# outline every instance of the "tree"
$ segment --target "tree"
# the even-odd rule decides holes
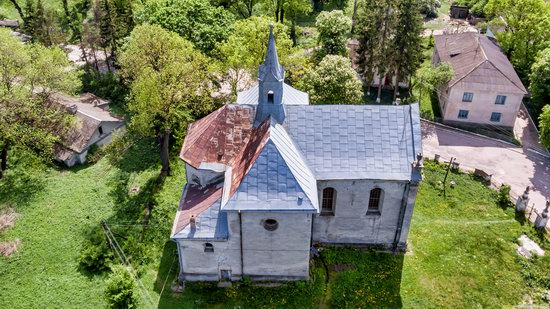
[[[132,276],[127,269],[127,268],[121,265],[115,265],[112,269],[112,273],[109,277],[105,291],[105,296],[109,308],[118,308],[123,309],[132,308],[136,308],[138,304],[138,297],[135,291],[136,288],[134,280]]]
[[[254,17],[248,19],[240,20],[235,23],[233,32],[226,41],[218,45],[221,56],[224,60],[223,65],[232,89],[233,94],[236,95],[239,83],[244,79],[250,76],[256,76],[258,65],[262,63],[264,59],[267,47],[270,20],[264,17]],[[282,24],[278,23],[274,25],[274,32],[279,56],[283,65],[292,51],[292,42],[287,34],[287,27]]]
[[[498,41],[503,50],[511,61],[519,75],[525,82],[528,77],[530,68],[534,61],[535,57],[539,51],[549,46],[550,36],[550,3],[544,0],[489,0],[485,8],[487,15],[497,18],[503,17],[506,24],[505,31],[497,34]]]
[[[424,64],[421,68],[417,70],[416,74],[417,80],[416,84],[419,89],[419,99],[421,99],[423,91],[430,92],[437,92],[440,88],[451,80],[453,76],[453,70],[451,66],[447,63],[443,63],[435,67],[430,64]]]
[[[335,10],[330,12],[324,11],[319,14],[316,20],[316,26],[319,33],[318,40],[322,45],[322,55],[337,55],[346,56],[347,52],[346,43],[348,35],[351,29],[351,20],[349,17],[345,16],[343,12],[339,10]]]
[[[262,0],[261,3],[263,10],[266,14],[270,14],[274,17],[276,22],[284,23],[286,17],[290,17],[291,23],[295,23],[295,19],[298,14],[304,14],[308,13],[312,10],[312,6],[310,0]]]
[[[550,104],[546,104],[542,109],[542,112],[539,117],[540,136],[540,140],[541,144],[547,148],[550,148]]]
[[[350,60],[346,57],[334,55],[328,55],[322,60],[316,68],[306,74],[302,80],[295,85],[300,89],[309,93],[311,101],[316,104],[360,104],[363,100],[362,84],[355,71],[351,66]]]
[[[209,77],[209,60],[202,54],[194,49],[192,44],[175,33],[166,30],[157,25],[142,25],[135,28],[129,38],[128,45],[119,58],[122,73],[130,88],[131,99],[127,106],[131,114],[130,129],[145,136],[155,136],[159,138],[160,154],[162,165],[161,176],[169,175],[170,171],[169,153],[170,147],[170,136],[173,134],[181,138],[188,122],[211,111],[213,107]]]
[[[538,113],[542,108],[542,107],[550,101],[550,48],[546,48],[537,55],[535,61],[531,67],[530,82],[529,89],[531,93],[531,99]]]
[[[2,148],[0,159],[0,179],[8,167],[7,162],[9,150],[15,146],[27,149],[43,157],[51,157],[54,145],[66,131],[70,123],[70,119],[60,106],[51,102],[51,95],[55,92],[73,92],[78,88],[79,84],[77,73],[70,69],[70,64],[64,52],[58,48],[46,48],[38,44],[23,45],[6,30],[0,28],[0,84],[0,144]]]
[[[393,61],[396,83],[394,90],[393,102],[396,102],[399,86],[399,82],[406,78],[410,79],[411,75],[417,70],[421,62],[422,55],[421,38],[421,34],[423,30],[423,22],[419,12],[418,0],[400,0],[397,5],[395,33],[392,40],[393,49],[396,53]]]
[[[220,7],[214,7],[208,1],[198,0],[152,0],[146,2],[142,9],[136,13],[136,19],[141,23],[157,24],[167,30],[172,31],[177,33],[187,40],[194,44],[196,48],[208,55],[212,55],[215,50],[216,44],[225,41],[231,32],[235,18],[230,12]]]

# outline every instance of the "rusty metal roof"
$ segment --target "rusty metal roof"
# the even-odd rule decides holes
[[[449,83],[449,88],[468,77],[471,77],[471,82],[487,83],[497,85],[508,85],[507,90],[511,92],[518,92],[527,94],[526,90],[510,62],[495,43],[491,42],[486,36],[473,32],[457,33],[459,34],[438,35],[434,36],[435,40],[435,47],[441,61],[449,63],[453,67],[454,77]]]

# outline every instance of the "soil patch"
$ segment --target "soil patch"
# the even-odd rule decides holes
[[[18,247],[21,245],[21,241],[19,239],[15,239],[17,240],[1,242],[0,245],[0,255],[5,256],[3,257],[8,257],[10,256],[17,251]]]

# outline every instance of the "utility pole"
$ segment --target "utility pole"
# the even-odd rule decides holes
[[[455,158],[453,157],[452,156],[447,167],[446,173],[443,182],[444,199],[445,197],[446,199],[446,182],[448,174]]]

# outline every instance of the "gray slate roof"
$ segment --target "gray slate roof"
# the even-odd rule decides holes
[[[227,239],[229,234],[227,220],[227,213],[220,211],[221,199],[220,199],[206,210],[199,214],[196,219],[196,227],[193,229],[189,224],[181,231],[171,237],[176,238],[194,239],[198,240],[203,239],[210,239],[223,240]]]
[[[288,105],[309,105],[309,97],[307,93],[303,92],[292,87],[286,84],[283,84],[283,104]],[[237,99],[236,103],[238,104],[257,105],[259,97],[259,86],[258,84],[246,90],[242,91],[237,94]]]
[[[236,192],[226,204],[222,206],[222,210],[227,211],[237,210],[244,211],[260,210],[265,211],[302,211],[315,212],[319,209],[318,202],[316,181],[312,172],[307,165],[302,155],[286,131],[280,124],[271,123],[269,139],[256,161],[239,186]]]
[[[368,105],[325,105],[287,106],[287,112],[286,125],[291,136],[304,155],[317,180],[342,179],[373,179],[396,180],[411,180],[412,164],[418,152],[422,152],[421,143],[421,136],[418,104],[398,106]]]

